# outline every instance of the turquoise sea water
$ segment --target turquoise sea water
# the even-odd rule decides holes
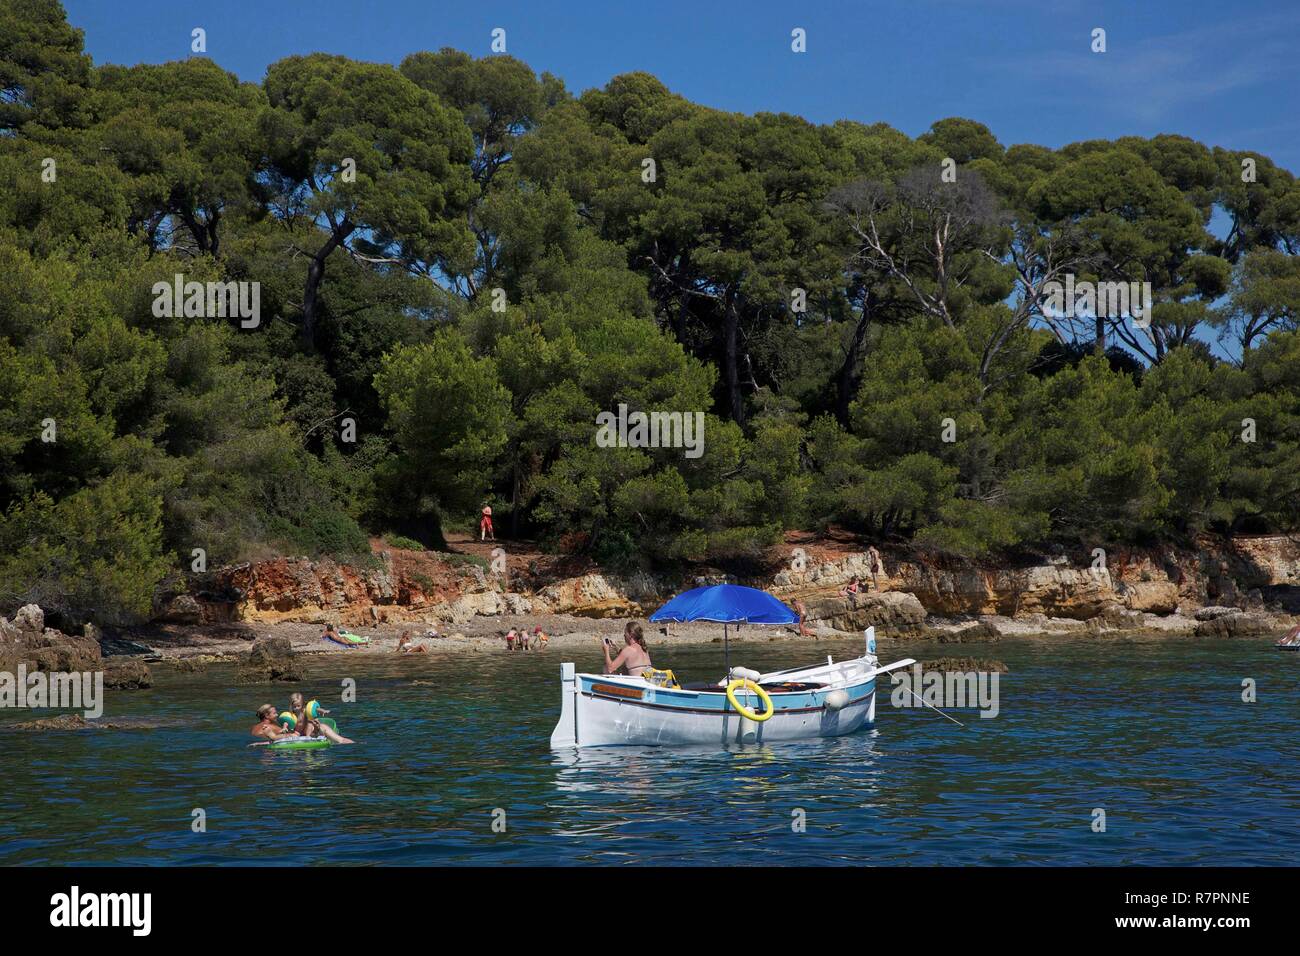
[[[849,737],[719,750],[620,748],[557,754],[547,748],[559,705],[558,664],[574,652],[313,661],[301,689],[330,708],[356,746],[282,754],[245,746],[257,704],[284,704],[291,687],[234,687],[227,667],[192,676],[157,666],[152,690],[110,695],[105,718],[165,725],[157,728],[35,734],[4,729],[32,712],[0,712],[0,864],[577,864],[1300,864],[1300,655],[1276,651],[1268,640],[1110,639],[1007,641],[988,646],[882,645],[882,660],[959,654],[1002,659],[1000,715],[993,720],[956,710],[963,729],[926,710],[890,708],[883,684],[876,728]],[[857,643],[749,641],[732,646],[732,662],[770,670],[859,653]],[[721,676],[721,651],[716,645],[659,646],[654,659],[688,681]],[[336,703],[345,676],[357,680],[357,703]],[[193,809],[206,811],[207,833],[191,831]],[[1258,702],[1241,702],[1245,678],[1256,681]],[[1094,807],[1106,812],[1106,833],[1092,832]],[[791,829],[800,810],[807,830]]]

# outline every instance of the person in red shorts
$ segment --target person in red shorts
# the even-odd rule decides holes
[[[495,540],[491,516],[492,512],[490,506],[484,506],[481,513],[480,528],[481,540]]]

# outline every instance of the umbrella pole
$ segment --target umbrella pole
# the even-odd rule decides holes
[[[728,624],[724,622],[724,661],[726,668],[726,678],[730,680],[731,671],[729,661]]]

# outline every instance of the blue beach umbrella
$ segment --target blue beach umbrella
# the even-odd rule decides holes
[[[679,622],[708,621],[717,623],[790,624],[798,622],[798,615],[776,598],[764,591],[739,585],[723,584],[712,586],[695,588],[677,595],[650,616],[650,622]]]
[[[743,623],[769,625],[797,623],[798,615],[776,598],[764,591],[739,585],[722,584],[713,586],[694,588],[676,596],[650,616],[650,622],[683,622],[706,621],[724,624],[724,656],[730,674],[728,627],[729,623]]]

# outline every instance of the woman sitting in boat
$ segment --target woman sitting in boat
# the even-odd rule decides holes
[[[601,638],[605,661],[604,674],[616,674],[621,666],[629,676],[640,676],[644,670],[652,667],[650,656],[643,635],[641,626],[634,622],[627,622],[624,633],[625,647],[611,660],[610,649],[615,643],[607,638]]]

